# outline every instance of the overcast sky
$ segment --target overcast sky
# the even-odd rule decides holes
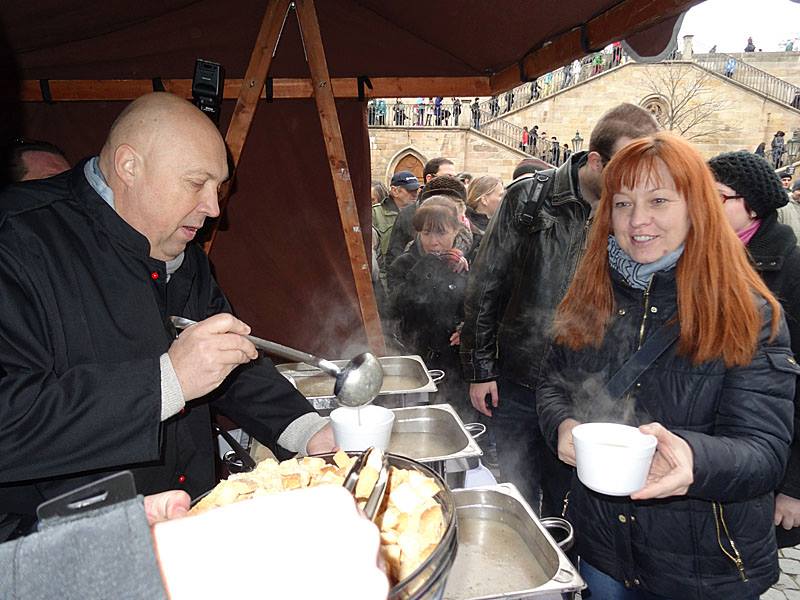
[[[748,36],[752,36],[755,46],[765,52],[783,50],[786,39],[800,38],[800,3],[789,0],[708,0],[690,9],[684,19],[678,39],[680,49],[683,36],[689,34],[694,35],[694,52],[706,52],[716,43],[718,52],[743,52],[746,45]],[[794,50],[800,50],[800,40],[796,40]]]

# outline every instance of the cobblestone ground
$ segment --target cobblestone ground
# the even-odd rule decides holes
[[[800,600],[800,546],[796,547],[779,550],[779,561],[781,572],[779,581],[769,590],[761,596],[761,600]]]

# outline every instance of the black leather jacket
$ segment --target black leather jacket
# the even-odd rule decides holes
[[[615,310],[601,346],[576,351],[554,344],[547,360],[547,372],[536,394],[541,429],[549,446],[556,451],[559,424],[569,417],[583,422],[600,421],[623,422],[636,426],[655,420],[687,441],[692,450],[694,480],[685,496],[645,501],[596,494],[574,479],[565,517],[574,524],[579,554],[590,564],[635,589],[641,589],[671,598],[702,600],[732,600],[756,597],[778,579],[777,549],[772,521],[774,509],[773,491],[781,481],[790,451],[795,380],[800,370],[792,357],[787,326],[782,322],[778,335],[771,341],[771,309],[760,299],[763,324],[753,362],[744,367],[726,368],[720,359],[696,365],[687,357],[676,354],[677,342],[640,376],[623,402],[607,400],[600,388],[677,309],[675,270],[655,275],[647,293],[629,287],[613,272]],[[742,562],[738,565],[730,558],[738,551]]]
[[[529,175],[518,178],[509,185],[501,206],[491,220],[470,273],[465,304],[465,320],[461,335],[461,359],[465,378],[473,383],[495,380],[499,374],[527,387],[535,388],[541,375],[543,359],[550,342],[549,331],[555,309],[568,288],[585,245],[589,224],[590,206],[581,198],[577,185],[577,167],[585,156],[585,152],[574,155],[556,171],[549,195],[545,198],[531,230],[524,230],[516,222],[535,183],[535,176]]]

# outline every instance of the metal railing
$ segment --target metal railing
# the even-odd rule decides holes
[[[601,52],[590,55],[548,73],[528,83],[523,84],[501,95],[490,98],[481,103],[481,110],[489,113],[492,119],[507,113],[524,107],[534,102],[548,97],[603,73],[628,61],[628,57],[620,47],[611,53]]]
[[[545,131],[541,131],[534,137],[532,128],[528,136],[528,143],[524,142],[523,128],[508,122],[502,116],[602,74],[627,62],[629,58],[618,45],[611,53],[599,52],[573,62],[502,94],[485,100],[472,102],[454,98],[449,103],[440,98],[421,98],[414,101],[397,100],[392,103],[383,99],[371,100],[368,105],[368,126],[403,127],[470,127],[505,145],[555,165],[562,164],[571,151],[548,136]],[[695,54],[691,61],[702,68],[735,81],[776,101],[800,110],[800,88],[747,63],[724,53]],[[665,62],[680,61],[682,56],[676,50]]]
[[[628,57],[620,47],[611,53],[599,52],[548,73],[528,83],[523,84],[499,96],[492,97],[479,103],[480,121],[485,124],[507,113],[524,107],[531,103],[548,97],[554,94],[605,72],[628,61]],[[368,106],[368,122],[370,126],[407,127],[474,126],[473,103],[454,99],[448,102],[442,101],[437,105],[434,98],[423,98],[413,102],[407,101],[394,102],[383,100],[372,100]]]
[[[424,99],[423,103],[399,100],[394,102],[390,102],[381,99],[368,102],[368,126],[404,127],[456,127],[468,125],[470,106],[469,102],[453,101],[436,103],[434,99]]]
[[[800,110],[800,88],[786,81],[725,53],[716,53],[714,54],[698,54],[693,57],[694,62],[703,68],[719,75],[723,76],[763,94],[769,98]]]
[[[504,119],[493,116],[492,112],[482,108],[485,104],[442,102],[437,105],[433,102],[421,103],[414,101],[396,101],[392,103],[373,101],[368,105],[368,124],[372,127],[406,128],[469,127],[476,130],[500,143],[555,165],[561,164],[564,159],[564,149],[562,143],[557,153],[553,147],[553,140],[548,138],[545,131],[534,136],[530,131],[525,143],[524,129]]]
[[[524,142],[523,128],[513,124],[502,118],[493,117],[491,112],[481,111],[481,119],[476,123],[473,119],[472,128],[505,145],[519,150],[532,157],[538,158],[555,166],[562,164],[572,151],[564,148],[563,144],[548,137],[546,132],[537,132],[535,136],[532,131],[528,131],[527,143]]]

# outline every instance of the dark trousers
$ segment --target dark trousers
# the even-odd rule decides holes
[[[544,516],[561,515],[564,497],[569,489],[573,469],[560,461],[546,446],[539,427],[535,391],[504,378],[499,378],[498,382],[499,406],[493,410],[492,425],[494,429],[501,477],[515,485],[537,514]]]

